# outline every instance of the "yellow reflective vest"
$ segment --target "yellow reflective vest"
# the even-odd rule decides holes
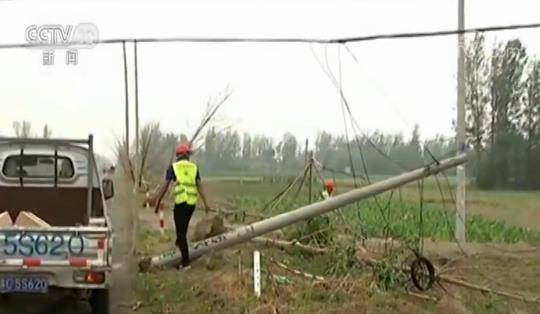
[[[320,195],[322,200],[326,200],[330,198],[331,196],[329,192],[325,189],[322,191],[321,191]]]
[[[187,160],[181,160],[172,164],[172,168],[176,177],[176,185],[174,189],[175,201],[176,205],[184,202],[190,205],[195,205],[198,200],[198,189],[196,184],[197,170],[197,165],[194,163]]]

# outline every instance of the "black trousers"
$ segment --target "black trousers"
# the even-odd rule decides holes
[[[174,209],[174,219],[177,239],[176,240],[176,244],[180,250],[182,255],[182,266],[184,267],[190,264],[189,254],[189,250],[187,242],[187,232],[190,220],[195,209],[195,205],[190,205],[184,202],[179,204],[175,204]]]

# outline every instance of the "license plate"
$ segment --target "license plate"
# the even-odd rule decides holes
[[[0,293],[12,293],[16,292],[31,293],[46,293],[48,290],[48,281],[45,277],[41,276],[36,276],[27,275],[23,276],[0,276]]]
[[[82,256],[87,248],[88,240],[80,234],[35,232],[10,231],[8,232],[0,232],[0,258],[27,257],[43,256],[51,259],[64,259],[70,256]]]

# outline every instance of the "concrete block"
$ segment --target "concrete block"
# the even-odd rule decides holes
[[[9,227],[13,225],[13,222],[10,216],[8,211],[4,211],[0,213],[0,228],[3,227]]]
[[[51,227],[49,224],[34,214],[30,212],[26,211],[21,211],[18,216],[15,222],[15,225],[21,227]]]

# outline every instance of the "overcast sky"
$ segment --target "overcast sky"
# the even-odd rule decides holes
[[[191,134],[196,126],[209,96],[217,94],[229,85],[233,94],[220,113],[218,120],[241,131],[269,134],[277,139],[286,131],[291,131],[301,138],[314,137],[318,131],[327,130],[337,134],[344,132],[338,93],[320,67],[314,54],[323,59],[326,52],[330,67],[338,74],[338,49],[341,54],[343,87],[356,118],[365,132],[376,130],[409,133],[416,122],[424,138],[438,134],[451,135],[456,101],[457,37],[449,36],[433,38],[371,41],[347,45],[358,61],[343,47],[299,44],[226,44],[148,43],[139,44],[139,99],[141,122],[158,121],[166,131]],[[19,1],[0,0],[0,43],[25,43],[25,31],[29,25],[94,23],[98,27],[100,39],[158,37],[311,37],[325,38],[411,31],[454,30],[457,26],[457,0],[281,1],[195,1],[191,2],[131,1]],[[42,66],[42,50],[30,49],[0,49],[0,134],[11,134],[14,120],[30,120],[36,133],[47,123],[56,137],[84,137],[90,132],[95,135],[99,152],[110,156],[116,138],[124,133],[124,77],[121,45],[101,45],[90,49],[79,49],[77,66],[65,65],[65,50],[55,50],[55,66]],[[536,0],[468,0],[466,4],[466,28],[517,23],[540,22],[540,2]],[[540,30],[519,30],[487,34],[489,41],[520,38],[532,54],[540,52]],[[133,85],[133,46],[128,44],[131,108],[134,108]]]

